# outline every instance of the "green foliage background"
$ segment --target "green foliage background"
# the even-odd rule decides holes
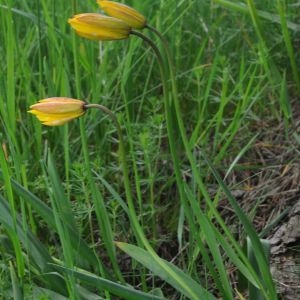
[[[253,285],[258,285],[264,298],[274,299],[274,287],[270,281],[259,283],[259,277],[239,247],[239,237],[235,234],[233,223],[224,228],[215,208],[222,197],[231,198],[229,190],[218,175],[232,173],[263,129],[254,125],[267,120],[284,123],[287,128],[293,124],[291,105],[300,89],[299,70],[299,54],[296,50],[299,42],[299,3],[295,1],[243,1],[203,0],[125,1],[146,16],[149,23],[158,29],[168,41],[174,58],[181,110],[195,165],[191,165],[177,135],[187,203],[181,202],[168,145],[160,72],[155,57],[146,44],[134,36],[127,40],[115,42],[93,42],[76,37],[66,21],[75,13],[100,11],[94,1],[44,1],[3,0],[0,5],[0,140],[1,144],[0,279],[0,297],[7,299],[53,299],[66,297],[72,299],[116,299],[114,295],[128,299],[147,299],[153,290],[151,300],[164,296],[169,299],[209,299],[215,297],[230,299],[237,295],[229,270],[233,264]],[[128,213],[124,188],[124,180],[120,167],[116,129],[106,116],[96,111],[90,111],[82,118],[62,127],[52,128],[43,126],[27,111],[30,105],[41,99],[54,96],[67,96],[105,105],[116,113],[124,131],[130,169],[131,187],[140,224],[155,252],[161,257],[174,263],[170,268],[184,284],[182,289],[176,287],[176,276],[165,275],[162,266],[168,266],[141,248],[119,243],[120,248],[136,259],[132,261],[121,251],[115,248],[113,240],[138,245],[130,223],[132,216]],[[233,211],[245,227],[247,235],[253,233],[246,217],[233,206]],[[188,291],[189,284],[196,291],[205,291],[203,296],[191,296]],[[193,167],[198,170],[203,186],[194,178]],[[156,37],[150,32],[144,32],[160,45]],[[258,253],[263,249],[254,244]],[[201,155],[207,152],[208,161]],[[71,272],[76,266],[78,274]]]

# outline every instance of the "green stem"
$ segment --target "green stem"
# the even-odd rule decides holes
[[[176,119],[180,133],[181,139],[183,143],[187,157],[188,157],[195,180],[197,183],[201,192],[213,211],[216,212],[216,210],[210,200],[210,197],[207,191],[203,182],[195,159],[192,153],[187,136],[181,112],[176,80],[174,64],[172,60],[172,56],[167,42],[163,35],[155,28],[147,24],[147,28],[156,34],[162,42],[166,54],[168,66],[168,71],[169,71],[172,90],[173,102],[174,107],[176,116]]]
[[[105,113],[109,116],[116,127],[119,140],[119,151],[121,158],[121,164],[123,172],[125,189],[129,211],[131,223],[135,232],[138,242],[145,247],[149,254],[170,276],[176,280],[177,284],[187,290],[185,284],[177,275],[173,268],[170,267],[164,260],[160,259],[150,244],[145,236],[143,231],[139,223],[134,206],[133,198],[132,193],[130,186],[128,167],[126,157],[125,146],[121,127],[114,113],[106,107],[99,104],[87,104],[84,106],[86,109],[93,108],[97,108]],[[198,299],[196,296],[192,299]]]
[[[173,102],[172,104],[174,105],[178,125],[183,143],[187,152],[190,162],[193,162],[194,160],[192,153],[191,153],[189,144],[184,125],[180,107],[178,93],[174,64],[172,60],[172,56],[167,42],[163,35],[155,28],[147,24],[147,28],[156,34],[160,39],[161,40],[166,54],[168,66],[168,70],[170,75],[171,86],[172,90]]]
[[[172,101],[169,89],[168,83],[167,68],[160,50],[157,46],[151,39],[140,32],[132,30],[132,34],[137,36],[144,40],[153,50],[157,58],[160,70],[162,83],[163,87],[164,99],[165,111],[167,127],[169,142],[170,149],[174,166],[175,174],[181,200],[184,195],[183,188],[183,180],[181,174],[180,167],[180,163],[179,156],[177,150],[177,146],[175,140],[174,125],[172,117]]]
[[[119,149],[122,171],[123,171],[125,191],[127,201],[129,210],[130,218],[138,243],[142,245],[147,249],[153,251],[147,239],[144,234],[140,225],[138,219],[134,205],[133,197],[130,184],[129,175],[129,170],[126,158],[125,145],[124,141],[121,127],[119,123],[115,114],[105,106],[98,104],[86,104],[84,109],[96,108],[108,115],[116,127],[119,141]]]

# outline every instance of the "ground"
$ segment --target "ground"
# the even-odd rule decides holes
[[[258,232],[271,243],[271,271],[277,284],[278,290],[282,299],[300,299],[300,154],[300,110],[299,99],[294,99],[293,104],[293,120],[287,127],[287,123],[270,120],[259,122],[255,125],[261,133],[255,143],[239,163],[240,168],[227,179],[232,188],[232,192],[248,215],[253,216],[253,221]],[[221,203],[224,216],[229,224],[234,224],[234,218],[226,200]]]

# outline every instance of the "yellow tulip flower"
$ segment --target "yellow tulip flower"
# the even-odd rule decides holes
[[[146,19],[144,16],[134,9],[126,5],[117,2],[111,1],[98,0],[97,2],[104,12],[105,12],[110,16],[121,20],[128,24],[131,27],[137,29],[141,29],[145,27],[146,25]]]
[[[30,106],[30,110],[27,112],[34,114],[44,125],[51,126],[57,126],[62,125],[72,120],[81,116],[85,113],[85,106],[86,102],[79,100],[70,98],[62,97],[52,97],[54,98],[49,98],[38,101],[38,103]]]
[[[76,32],[79,35],[85,38],[93,40],[100,40],[104,41],[109,40],[117,40],[124,39],[128,38],[131,31],[131,27],[122,20],[100,14],[94,13],[85,13],[83,14],[79,14],[68,20],[68,22]]]

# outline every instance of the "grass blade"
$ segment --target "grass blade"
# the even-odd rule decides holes
[[[74,270],[58,265],[53,265],[57,270],[62,271],[75,277],[89,285],[94,287],[103,289],[107,290],[113,294],[122,297],[122,299],[135,300],[160,300],[164,299],[164,298],[145,293],[138,291],[133,288],[128,286],[124,286],[119,284],[97,276],[91,273],[81,270]]]
[[[280,0],[277,0],[277,9],[279,13],[280,19],[280,23],[284,40],[285,42],[286,49],[289,57],[293,75],[298,91],[299,93],[300,91],[300,78],[297,63],[294,52],[294,50],[291,38],[289,31],[288,24],[286,18],[286,3]]]
[[[262,276],[260,272],[259,267],[257,261],[255,257],[255,250],[250,239],[248,237],[247,239],[247,253],[251,264],[254,268],[261,278],[261,280],[263,280],[261,276]],[[249,284],[249,300],[263,300],[265,299],[262,292],[255,286],[250,283]],[[270,256],[270,242],[266,240],[260,239],[267,261],[269,262]]]
[[[53,269],[47,264],[52,262],[52,258],[46,249],[36,237],[30,231],[24,232],[21,219],[17,215],[16,226],[16,232],[20,241],[26,248],[28,255],[30,255],[30,261],[34,262],[34,266],[40,271],[40,279],[46,283],[46,284],[51,285],[54,289],[63,293],[66,289],[63,280],[59,277],[50,273]],[[10,212],[7,202],[0,194],[0,222],[8,232],[13,231],[14,225],[13,219]]]
[[[246,14],[249,14],[249,10],[245,4],[240,2],[234,2],[226,0],[215,0],[213,1],[223,6],[233,10],[239,12]],[[257,15],[262,18],[269,21],[274,23],[281,24],[280,16],[276,14],[270,13],[265,11],[257,10]],[[287,22],[287,27],[292,30],[295,31],[299,31],[300,29],[300,25],[296,23],[291,22]]]
[[[249,220],[243,211],[240,207],[235,199],[230,192],[228,188],[223,181],[215,168],[210,161],[206,155],[202,152],[201,154],[207,164],[212,172],[219,185],[222,189],[226,196],[229,202],[233,208],[236,214],[244,226],[246,232],[249,236],[255,250],[255,256],[257,260],[263,280],[261,282],[264,288],[264,296],[270,299],[277,299],[277,295],[271,273],[265,256],[264,251],[258,236]]]
[[[116,242],[116,245],[122,250],[150,270],[157,276],[163,279],[171,285],[176,289],[191,299],[205,299],[207,300],[216,299],[213,295],[206,290],[199,284],[186,274],[180,269],[174,265],[162,259],[157,256],[152,255],[145,250],[136,246],[125,243],[120,242]],[[171,275],[167,268],[171,269],[173,272]],[[178,284],[180,281],[180,285]]]
[[[23,296],[22,289],[20,285],[19,281],[14,269],[12,262],[10,260],[9,266],[10,264],[10,272],[12,285],[13,291],[13,299],[18,300],[23,300]]]
[[[10,181],[12,186],[13,191],[21,197],[34,208],[34,209],[43,219],[47,223],[49,227],[55,231],[57,230],[54,215],[52,209],[36,196],[21,185],[13,179],[11,177]],[[97,259],[94,252],[90,248],[83,239],[78,240],[77,235],[74,228],[68,224],[65,224],[69,227],[70,239],[73,248],[77,250],[80,256],[88,261],[91,266],[95,266],[95,262]],[[0,169],[0,178],[3,179],[3,174]]]

